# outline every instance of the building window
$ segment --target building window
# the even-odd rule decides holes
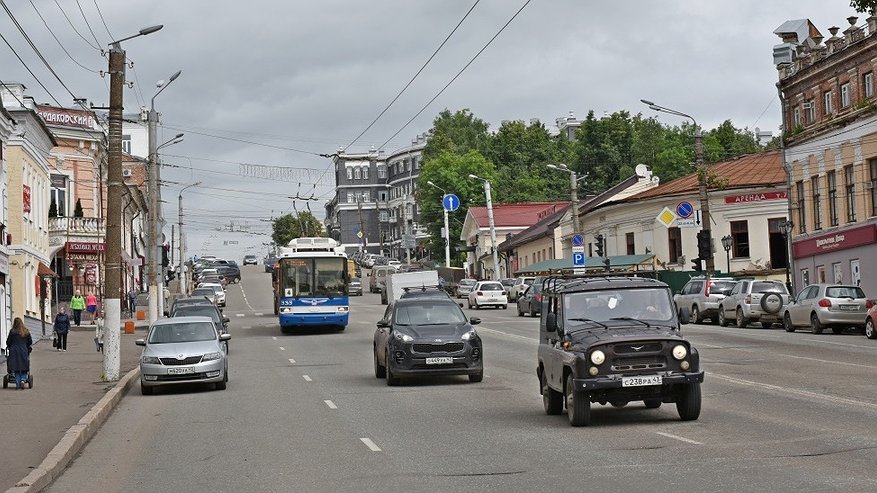
[[[366,166],[362,168],[362,179],[364,180],[368,180],[369,178],[369,168],[370,167]]]
[[[123,153],[131,155],[131,135],[123,135],[122,138],[122,147]]]
[[[829,115],[834,112],[833,108],[833,104],[832,95],[831,91],[826,91],[823,96],[824,100],[824,114]]]
[[[850,92],[850,86],[849,81],[841,86],[841,108],[845,108],[849,107],[851,103]]]
[[[805,124],[811,124],[815,123],[816,119],[816,111],[815,102],[811,99],[804,103],[805,119]]]
[[[386,179],[387,175],[387,171],[386,166],[379,165],[378,167],[377,165],[377,175],[378,179]]]
[[[626,233],[626,237],[627,255],[635,255],[635,241],[634,232],[629,232],[631,233]]]
[[[361,179],[361,172],[359,167],[357,167],[353,169],[353,179],[357,180]]]
[[[60,218],[66,216],[66,189],[60,188],[52,188],[50,194],[50,203],[54,202],[56,206],[57,214]]]
[[[549,259],[554,259],[553,251],[553,247],[549,247],[548,249],[548,253]]]
[[[793,110],[793,128],[797,128],[797,127],[801,126],[801,115],[800,108],[796,106]]]
[[[869,72],[863,75],[863,93],[866,98],[870,98],[874,96],[873,76],[873,72]]]
[[[829,201],[828,199],[830,226],[837,226],[839,222],[837,206],[837,192],[836,185],[837,187],[836,172],[834,171],[828,171],[827,176]]]
[[[379,191],[378,194],[378,200],[381,202],[386,202],[387,200],[387,192],[385,191]]]
[[[819,230],[822,228],[821,221],[821,204],[820,181],[819,176],[815,176],[811,179],[811,183],[813,202],[814,230]]]
[[[413,159],[414,163],[414,168],[415,170],[419,170],[420,169],[421,159],[416,157]]]
[[[352,167],[347,167],[346,170],[347,180],[352,180],[353,178],[353,171]]]
[[[670,263],[680,263],[682,254],[681,230],[677,227],[668,228],[668,239],[669,259]]]
[[[347,203],[355,203],[355,196],[354,192],[347,192]]]
[[[807,231],[806,222],[806,211],[805,207],[806,203],[805,198],[805,190],[803,181],[796,182],[796,190],[797,200],[796,204],[798,212],[798,225],[800,233],[804,233]]]
[[[844,169],[845,187],[846,218],[847,222],[856,222],[855,197],[855,188],[853,168],[852,166],[848,166]]]
[[[379,215],[379,220],[382,222],[387,222],[389,219],[388,211],[386,210],[380,210]]]
[[[371,198],[371,196],[370,191],[365,191],[360,193],[360,200],[363,202],[370,202]]]
[[[750,255],[749,244],[748,221],[733,221],[730,223],[731,229],[731,234],[733,241],[733,258],[749,257]]]
[[[411,171],[411,161],[413,160],[407,159],[406,158],[405,163],[406,171]]]
[[[870,194],[872,206],[872,216],[877,216],[877,159],[872,159],[869,161],[870,181]]]

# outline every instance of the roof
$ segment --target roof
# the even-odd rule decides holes
[[[572,258],[564,258],[541,261],[516,271],[519,275],[560,270],[571,270],[577,268],[582,268],[582,266],[574,266],[572,263]],[[654,259],[655,255],[650,254],[646,255],[622,255],[609,257],[611,267],[631,267],[643,264]],[[587,257],[584,268],[587,269],[604,268],[603,258],[597,257]]]
[[[554,228],[558,225],[563,215],[569,208],[569,203],[552,214],[539,221],[532,226],[522,231],[503,243],[499,247],[499,251],[507,251],[527,242],[549,235]]]
[[[723,189],[730,189],[754,187],[775,186],[786,186],[786,178],[780,150],[772,150],[766,152],[748,155],[732,160],[714,164],[710,166],[710,170],[717,179],[724,182]],[[697,172],[685,176],[630,197],[628,200],[640,200],[673,195],[694,193],[698,191],[698,183]],[[709,190],[717,190],[716,186]]]
[[[568,206],[568,202],[534,202],[530,203],[506,204],[493,204],[494,227],[528,227],[544,219],[544,213],[553,214],[562,207]],[[468,212],[472,216],[479,228],[487,227],[489,222],[487,207],[469,207]]]

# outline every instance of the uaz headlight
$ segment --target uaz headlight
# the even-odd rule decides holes
[[[687,355],[687,348],[683,345],[678,345],[673,348],[673,349],[672,353],[674,358],[678,360],[680,360],[684,359]]]
[[[591,353],[590,358],[591,362],[596,365],[599,365],[605,362],[605,354],[600,350],[596,350]]]
[[[396,340],[398,340],[404,342],[411,342],[415,339],[413,337],[409,335],[396,332],[395,335]]]

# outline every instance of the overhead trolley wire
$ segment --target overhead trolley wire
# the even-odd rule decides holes
[[[61,11],[68,23],[76,34],[92,48],[98,51],[101,51],[99,44],[96,46],[92,44],[90,40],[89,40],[78,31],[70,18],[61,6],[58,0],[54,0],[54,2],[58,7]]]
[[[88,21],[87,17],[84,12],[81,5],[79,0],[75,0],[78,8],[85,22],[88,29],[98,46],[100,46],[101,42],[97,38]]]
[[[116,39],[112,34],[110,31],[99,6],[98,5],[97,0],[93,0],[95,7],[102,22],[107,32],[111,39]]]
[[[38,16],[52,36],[70,60],[83,69],[93,73],[99,73],[99,71],[90,68],[81,63],[72,56],[71,54],[59,39],[50,27],[45,19],[32,0],[29,1]]]

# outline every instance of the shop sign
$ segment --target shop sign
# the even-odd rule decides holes
[[[22,204],[24,213],[31,213],[31,187],[28,185],[22,185]]]
[[[877,242],[877,226],[873,225],[860,227],[794,242],[792,246],[794,258],[808,257],[820,254],[852,248]]]
[[[97,266],[94,264],[88,264],[86,266],[84,275],[85,283],[89,285],[95,285],[97,282]]]
[[[94,114],[86,111],[45,106],[38,105],[36,109],[38,114],[48,125],[62,126],[91,129],[96,127],[96,122]]]
[[[69,261],[95,261],[99,259],[99,254],[71,253],[67,253],[66,258]]]
[[[773,200],[786,200],[789,194],[785,191],[772,191],[770,192],[760,192],[756,193],[730,196],[725,196],[725,204],[731,204],[757,202]]]
[[[105,253],[105,243],[73,242],[66,242],[65,249],[68,254],[74,253],[97,254]]]

